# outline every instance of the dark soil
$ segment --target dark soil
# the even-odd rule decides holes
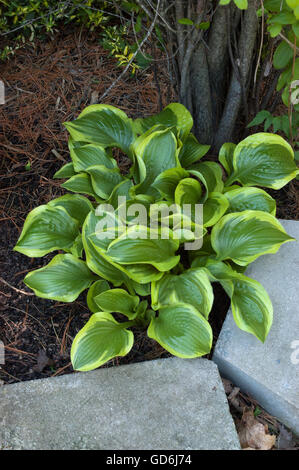
[[[31,259],[12,250],[17,240],[27,214],[32,209],[64,193],[57,181],[52,179],[56,170],[68,161],[67,134],[63,127],[62,122],[74,119],[84,107],[90,103],[92,97],[99,97],[120,73],[113,60],[99,45],[96,36],[82,34],[76,31],[50,41],[38,43],[34,49],[20,49],[14,58],[0,67],[0,77],[6,85],[6,104],[0,107],[0,140],[1,174],[0,178],[1,236],[0,321],[0,340],[5,344],[5,364],[0,370],[0,379],[7,383],[47,377],[72,372],[70,361],[70,349],[73,338],[86,322],[90,315],[85,302],[85,294],[81,295],[76,302],[69,304],[40,299],[31,294],[22,281],[27,272],[47,264],[52,256]],[[166,62],[162,61],[146,70],[138,72],[136,78],[128,75],[118,82],[104,102],[118,106],[132,118],[155,113],[176,98],[168,76]],[[135,330],[135,346],[126,357],[111,361],[107,366],[143,361],[169,356],[155,341],[150,340],[144,332]],[[278,218],[299,219],[298,180],[278,192],[272,192],[278,203]],[[228,299],[220,287],[216,285],[214,306],[210,317],[216,341],[229,305]]]

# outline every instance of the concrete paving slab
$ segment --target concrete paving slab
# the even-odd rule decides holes
[[[262,256],[248,267],[246,274],[260,282],[267,290],[273,303],[274,317],[272,328],[264,344],[260,343],[255,337],[242,331],[235,325],[231,311],[228,314],[217,342],[213,357],[222,375],[229,379],[243,391],[252,395],[265,409],[292,429],[295,433],[299,434],[299,221],[280,220],[287,232],[298,240],[282,246],[276,254]]]
[[[4,386],[0,387],[0,448],[17,449],[69,449],[148,450],[176,449],[180,450],[203,449],[240,449],[239,442],[217,367],[212,361],[201,359],[186,360],[175,358],[169,358],[109,368],[104,368],[85,373],[75,373],[59,377],[37,380]]]

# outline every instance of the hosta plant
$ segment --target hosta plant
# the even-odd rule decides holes
[[[170,353],[183,358],[193,358],[209,353],[212,343],[212,331],[208,321],[213,302],[212,282],[219,282],[230,298],[235,322],[241,329],[256,336],[261,341],[265,341],[272,322],[272,306],[268,294],[258,282],[244,275],[247,265],[262,255],[276,252],[282,244],[292,240],[275,217],[276,202],[262,187],[280,189],[298,174],[291,146],[281,136],[265,133],[251,135],[237,145],[228,142],[221,148],[218,162],[202,159],[210,147],[200,144],[191,132],[193,124],[191,115],[181,104],[172,103],[156,116],[132,120],[122,111],[112,106],[99,104],[89,106],[72,122],[64,123],[70,135],[69,142],[71,161],[60,169],[54,177],[67,179],[62,185],[69,193],[31,211],[27,217],[15,250],[30,257],[40,257],[54,251],[58,251],[49,264],[28,274],[24,282],[37,296],[64,302],[72,302],[87,289],[87,304],[91,312],[89,320],[73,341],[71,356],[74,369],[83,371],[97,368],[114,357],[126,355],[134,345],[134,329],[142,328]],[[122,172],[117,163],[127,158],[131,162],[129,173]]]

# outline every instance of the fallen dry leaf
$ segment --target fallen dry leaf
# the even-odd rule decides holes
[[[46,366],[51,365],[53,362],[47,355],[43,349],[40,349],[38,353],[37,359],[37,363],[33,368],[34,370],[38,372],[42,372]]]
[[[239,438],[242,449],[248,450],[248,448],[259,450],[270,450],[275,444],[276,440],[276,436],[268,434],[268,429],[267,425],[260,423],[254,416],[252,409],[245,409],[242,417],[238,427]]]

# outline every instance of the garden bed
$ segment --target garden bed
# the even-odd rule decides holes
[[[73,120],[85,106],[96,101],[121,72],[115,62],[99,44],[96,35],[86,35],[79,30],[55,37],[55,41],[37,42],[34,49],[20,49],[9,62],[1,65],[1,77],[6,87],[6,104],[0,107],[1,157],[2,164],[0,201],[2,212],[2,269],[0,291],[0,338],[5,342],[5,363],[0,372],[0,378],[6,383],[42,378],[72,372],[70,361],[70,347],[75,334],[83,327],[90,314],[85,304],[84,293],[76,302],[69,304],[40,299],[32,295],[22,281],[27,272],[44,265],[50,260],[50,256],[31,259],[12,251],[29,210],[65,193],[57,181],[52,179],[55,171],[68,161],[67,133],[61,122]],[[177,99],[169,78],[166,61],[160,60],[134,77],[128,74],[121,79],[103,101],[119,107],[132,118],[155,113],[170,102]],[[135,346],[126,357],[111,361],[108,366],[147,360],[169,356],[160,345],[139,331],[135,331]],[[294,181],[280,191],[271,193],[278,203],[278,217],[288,219],[299,219],[299,202],[298,181]],[[229,302],[221,288],[215,287],[215,304],[210,316],[215,342],[218,336],[228,308]],[[126,171],[126,161],[120,157],[119,164]]]

